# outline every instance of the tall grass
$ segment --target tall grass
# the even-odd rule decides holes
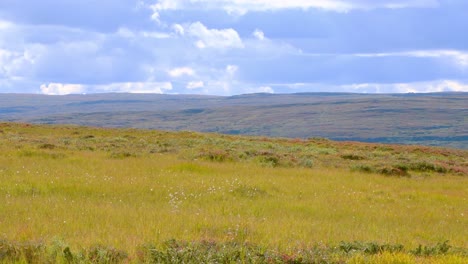
[[[144,244],[163,245],[165,241],[176,239],[182,241],[215,241],[219,243],[251,243],[262,247],[290,253],[300,248],[312,248],[318,245],[337,245],[342,241],[373,241],[377,243],[402,244],[408,249],[448,240],[454,248],[467,248],[468,178],[454,172],[427,174],[423,177],[390,177],[372,172],[350,171],[349,165],[306,167],[298,165],[273,166],[254,160],[209,160],[202,157],[193,149],[194,141],[177,142],[178,134],[165,134],[165,138],[157,143],[135,134],[133,139],[129,139],[127,130],[94,130],[83,128],[63,128],[54,135],[55,129],[48,127],[11,128],[0,135],[0,239],[23,242],[32,241],[50,242],[60,240],[67,241],[71,248],[88,248],[98,244],[127,250],[133,256],[136,249]],[[295,148],[293,143],[269,143],[275,148]],[[219,136],[196,135],[204,140],[224,140]],[[356,163],[355,159],[341,159],[338,153],[337,160]],[[354,258],[355,263],[360,263],[369,257]],[[164,151],[146,152],[148,148],[160,150],[161,145]],[[120,144],[132,143],[131,147],[123,148]],[[130,155],[114,155],[123,152],[133,153]],[[391,255],[380,258],[400,257]]]

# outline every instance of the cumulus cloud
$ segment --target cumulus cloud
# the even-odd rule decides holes
[[[0,76],[6,76],[8,71],[7,67],[6,67],[10,60],[11,60],[12,54],[9,50],[0,49]]]
[[[35,62],[36,58],[36,54],[30,50],[26,50],[22,52],[3,49],[0,48],[0,77],[15,79],[19,79],[27,77],[31,70],[31,68]]]
[[[205,86],[203,81],[195,81],[193,82],[189,82],[186,87],[187,89],[192,90],[200,88],[203,88]]]
[[[237,31],[231,28],[227,29],[209,29],[204,25],[200,22],[196,22],[191,24],[187,27],[185,31],[190,35],[196,38],[198,40],[194,43],[199,49],[212,48],[218,49],[237,48],[243,48],[244,45]]]
[[[58,95],[77,94],[81,94],[85,92],[85,88],[83,85],[75,84],[50,83],[48,84],[42,84],[40,87],[41,93],[49,95]]]
[[[256,39],[261,40],[265,40],[265,37],[264,32],[260,31],[262,30],[256,29],[253,33],[253,35]]]
[[[180,35],[184,35],[185,34],[185,30],[183,26],[179,24],[174,24],[173,26],[173,30],[178,34]]]
[[[236,94],[245,93],[248,88],[253,86],[251,84],[243,83],[240,79],[237,73],[239,72],[239,66],[233,64],[229,64],[222,67],[207,67],[202,65],[196,69],[200,71],[197,75],[198,80],[190,82],[185,86],[186,89],[191,90],[197,89],[197,93],[207,94],[214,95],[229,95]]]
[[[163,11],[170,10],[174,10],[182,8],[184,5],[184,1],[182,0],[158,0],[155,4],[149,5],[149,7],[153,12],[151,19],[159,23],[161,22],[160,19],[160,12]]]

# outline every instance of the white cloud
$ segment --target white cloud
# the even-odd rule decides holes
[[[101,93],[105,92],[130,93],[137,93],[160,94],[164,93],[173,89],[172,83],[168,82],[125,82],[121,83],[115,83],[99,85],[68,84],[56,83],[49,83],[48,85],[44,84],[40,86],[41,93],[49,95],[82,94],[88,92]]]
[[[188,67],[182,67],[180,68],[175,68],[169,71],[168,74],[172,77],[180,77],[185,75],[189,76],[193,76],[195,75],[195,71],[192,68]]]
[[[0,77],[3,76],[7,75],[7,69],[6,67],[8,62],[11,60],[12,54],[9,50],[0,49]]]
[[[274,93],[274,90],[269,86],[263,86],[259,88],[259,91],[266,93]]]
[[[34,46],[21,52],[17,51],[13,51],[0,48],[0,77],[3,76],[14,79],[25,77],[31,70],[39,53],[39,51],[35,52]]]
[[[210,48],[222,49],[233,48],[243,48],[244,45],[238,33],[233,29],[220,29],[222,30],[214,29],[209,29],[200,22],[195,22],[187,27],[185,31],[190,35],[198,39],[195,44],[199,49]]]
[[[453,60],[458,64],[461,66],[468,66],[468,52],[459,51],[455,50],[430,50],[428,51],[420,51],[408,52],[407,55],[409,56],[420,57],[424,57],[449,58]]]
[[[439,5],[438,0],[381,0],[377,1],[373,0],[287,0],[220,0],[216,1],[210,0],[160,0],[149,7],[153,12],[153,19],[159,22],[160,13],[166,10],[191,9],[221,9],[232,15],[243,15],[248,12],[255,11],[272,11],[284,9],[320,9],[341,12],[347,12],[356,9],[361,9],[388,8],[392,9],[401,8],[418,8],[435,7]]]
[[[396,83],[386,84],[372,83],[368,83],[345,85],[340,86],[339,88],[347,92],[370,93],[421,93],[444,92],[468,92],[468,84],[453,80],[437,80],[435,81],[418,82],[408,83]]]
[[[1,20],[0,21],[0,30],[5,30],[9,29],[13,27],[13,24],[7,21]]]
[[[377,3],[373,3],[375,4],[370,7],[376,8],[380,7],[384,8],[395,9],[407,8],[420,7],[418,8],[436,7],[440,5],[439,0],[405,0],[391,1],[387,0],[389,1],[384,1],[383,0],[381,4]]]
[[[238,10],[237,12],[239,13],[251,11],[256,11],[275,10],[284,9],[299,8],[303,9],[316,8],[340,11],[346,11],[352,9],[352,4],[348,3],[344,1],[328,0],[318,0],[314,1],[306,0],[291,0],[287,1],[281,0],[255,0],[251,1],[247,0],[224,0],[224,9],[228,11],[233,10]]]
[[[235,75],[238,70],[238,66],[234,65],[227,65],[226,68],[226,72],[229,76],[233,77],[231,76]]]
[[[40,87],[40,89],[43,94],[52,95],[57,95],[76,94],[81,94],[85,92],[86,91],[84,86],[83,85],[75,84],[70,84],[52,83],[47,84],[49,85],[43,84]]]
[[[183,5],[184,0],[159,0],[154,4],[149,6],[149,7],[153,12],[152,17],[151,15],[152,20],[156,21],[156,22],[160,23],[160,13],[161,11],[170,10],[180,9]]]
[[[147,38],[164,39],[170,38],[171,36],[170,34],[162,32],[148,31],[141,31],[140,34],[143,37]]]
[[[202,73],[197,75],[200,80],[193,82],[188,83],[186,87],[188,89],[200,89],[196,92],[198,93],[214,95],[230,95],[244,93],[246,88],[247,87],[251,87],[252,85],[243,83],[239,80],[238,80],[236,75],[239,70],[239,66],[229,64],[222,68],[213,68],[205,67],[202,65],[198,67]]]
[[[457,81],[447,80],[441,80],[443,81],[425,82],[415,83],[395,84],[395,92],[406,93],[417,93],[440,92],[468,92],[468,84],[461,83]]]
[[[38,92],[40,87],[51,93],[67,92],[70,88],[69,84],[81,83],[87,92],[132,92],[171,93],[188,92],[194,88],[197,93],[224,94],[234,94],[251,91],[267,92],[300,91],[342,91],[340,84],[358,82],[354,87],[347,87],[348,91],[373,91],[377,92],[408,91],[438,91],[442,89],[463,90],[466,86],[461,82],[454,81],[393,84],[378,84],[381,80],[387,82],[406,82],[436,79],[466,80],[468,69],[468,50],[452,50],[445,48],[463,38],[448,30],[441,35],[448,37],[424,46],[435,50],[420,50],[419,41],[409,39],[393,50],[408,49],[403,52],[387,52],[387,46],[377,42],[355,48],[353,37],[344,54],[341,43],[347,43],[346,29],[333,28],[343,22],[317,25],[306,32],[297,31],[298,38],[269,34],[270,30],[261,26],[267,20],[300,14],[299,21],[309,14],[292,12],[281,13],[269,12],[257,17],[266,20],[255,26],[245,19],[228,18],[221,21],[215,19],[224,10],[239,14],[247,12],[277,11],[283,9],[313,9],[318,8],[337,11],[351,11],[355,9],[420,7],[436,5],[436,1],[413,0],[289,0],[163,0],[143,0],[138,2],[143,14],[137,20],[119,21],[105,20],[105,32],[93,20],[84,27],[67,24],[57,25],[29,24],[15,19],[11,22],[0,19],[0,77],[2,84],[7,83],[19,91]],[[148,19],[148,5],[142,3],[152,3],[158,19],[167,19],[167,25],[152,25],[143,21]],[[320,12],[317,22],[336,17],[334,13]],[[292,86],[276,86],[273,82],[306,82]],[[385,53],[354,54],[354,52],[380,49]],[[374,57],[397,56],[402,58],[363,59],[352,56]],[[411,74],[399,68],[412,65],[421,66],[409,69]],[[165,14],[163,10],[184,10],[176,13]],[[352,27],[355,17],[345,17]],[[434,36],[428,33],[427,39],[441,34],[436,32]],[[384,68],[373,67],[388,62]],[[65,86],[58,88],[48,82]],[[322,82],[311,86],[307,82]],[[402,35],[413,32],[411,28]],[[306,54],[308,50],[318,54]],[[419,10],[410,10],[408,15]],[[378,82],[365,84],[359,82]],[[318,57],[306,58],[310,55]]]
[[[132,31],[129,29],[125,27],[121,27],[121,29],[120,27],[116,33],[119,36],[125,38],[135,38],[136,36],[136,34]]]
[[[179,24],[174,24],[172,27],[175,32],[180,35],[184,35],[185,34],[185,30],[183,26]]]
[[[257,39],[262,41],[266,39],[265,38],[264,32],[260,31],[262,30],[257,29],[253,32],[253,36]]]
[[[123,38],[133,39],[134,38],[145,38],[166,39],[171,37],[171,35],[169,34],[164,32],[150,31],[138,31],[136,32],[124,27],[120,27],[116,33],[119,36]]]
[[[170,82],[125,82],[123,83],[115,83],[106,85],[102,85],[94,86],[94,90],[98,92],[114,92],[135,93],[146,93],[151,94],[149,93],[161,94],[166,91],[170,91],[173,87]]]
[[[456,50],[416,50],[412,51],[399,52],[381,53],[370,53],[352,54],[359,57],[399,57],[397,56],[406,57],[432,58],[437,58],[448,59],[453,61],[460,66],[464,67],[468,67],[468,52],[464,51]]]
[[[186,87],[187,89],[192,90],[200,88],[203,88],[204,86],[204,82],[202,81],[198,81],[194,82],[189,82]]]
[[[250,90],[255,93],[274,93],[274,91],[272,87],[268,86],[262,86],[256,89],[255,89]]]

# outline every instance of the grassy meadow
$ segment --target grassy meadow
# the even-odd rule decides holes
[[[468,259],[468,150],[343,142],[339,143],[322,139],[290,139],[232,136],[186,132],[169,132],[128,129],[108,129],[71,126],[52,126],[3,123],[0,127],[0,262],[112,263],[202,262],[291,263],[466,263]]]

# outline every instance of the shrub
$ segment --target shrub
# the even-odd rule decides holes
[[[404,250],[404,246],[400,244],[379,244],[375,242],[370,242],[364,243],[356,241],[354,242],[341,242],[339,246],[340,250],[346,253],[357,252],[362,252],[368,254],[380,254],[384,252],[388,252],[392,253],[397,252],[401,252]]]
[[[277,167],[279,165],[280,161],[280,160],[277,156],[273,155],[268,155],[264,156],[261,156],[260,155],[259,160],[261,164],[273,167]]]
[[[417,162],[419,163],[414,163],[409,166],[410,169],[415,171],[424,172],[430,172],[447,173],[448,170],[444,167],[435,165],[427,162]]]
[[[448,252],[451,247],[448,243],[449,242],[448,240],[441,243],[440,242],[433,246],[424,246],[420,245],[415,249],[411,251],[411,253],[417,256],[429,256],[445,254]]]
[[[374,167],[373,169],[370,165],[362,164],[356,164],[358,165],[353,165],[351,168],[352,171],[363,172],[367,173],[371,173],[374,172]]]
[[[312,159],[307,158],[303,158],[299,163],[300,166],[303,167],[308,168],[312,168],[314,165],[314,163]]]
[[[49,150],[54,149],[57,147],[53,144],[46,143],[39,145],[39,148],[42,149],[51,149]]]
[[[136,157],[137,155],[133,153],[127,152],[114,152],[110,154],[110,158],[119,159],[123,159],[132,157]]]
[[[399,167],[390,167],[387,166],[377,169],[377,172],[384,175],[389,176],[393,176],[406,177],[410,176],[408,172],[403,168]]]
[[[99,264],[102,263],[110,264],[113,263],[121,263],[128,258],[128,254],[125,252],[114,248],[106,247],[101,245],[98,245],[91,247],[88,252],[88,258],[90,262]]]
[[[231,159],[229,153],[223,150],[212,150],[210,151],[202,152],[197,156],[200,158],[205,159],[211,161],[219,162],[223,162]]]
[[[38,263],[43,262],[43,258],[45,254],[45,246],[41,243],[30,242],[20,243],[11,243],[5,240],[0,240],[0,262],[19,262],[23,260],[27,263]]]
[[[363,160],[366,158],[364,157],[359,155],[351,154],[343,154],[345,155],[341,155],[342,160],[343,159],[350,160]]]
[[[256,152],[253,154],[262,165],[264,165],[272,167],[276,167],[280,165],[280,156],[272,152],[268,151],[258,151],[260,152]]]
[[[307,252],[297,252],[300,254],[283,254],[273,251],[269,251],[257,246],[233,242],[219,243],[211,241],[205,241],[189,243],[172,240],[165,243],[163,249],[152,245],[148,245],[141,248],[137,254],[140,262],[147,263],[338,263],[336,262],[326,262],[322,259],[319,259],[312,255],[308,257]]]

